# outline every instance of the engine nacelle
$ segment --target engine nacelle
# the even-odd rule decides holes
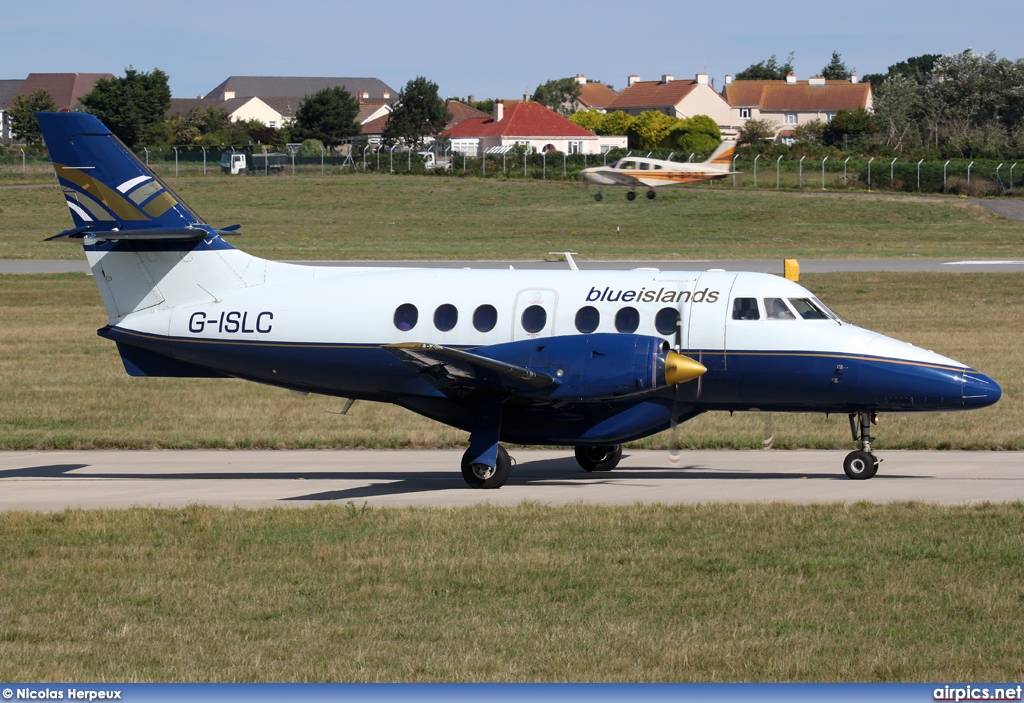
[[[476,354],[544,373],[556,380],[553,384],[526,395],[578,401],[601,400],[644,393],[693,379],[707,370],[699,363],[667,349],[661,338],[626,334],[590,334],[553,337],[500,344],[473,350]]]

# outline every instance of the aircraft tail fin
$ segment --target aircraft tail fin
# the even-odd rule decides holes
[[[220,235],[235,234],[238,226],[218,230],[211,227],[142,162],[95,116],[84,113],[40,113],[36,115],[75,227],[51,237],[81,240],[111,321],[151,308],[173,306],[215,296],[209,291],[220,291],[262,283],[266,262],[239,251],[224,242]]]
[[[132,152],[95,116],[85,113],[36,113],[40,128],[76,228],[57,236],[78,236],[87,232],[98,235],[107,232],[131,232],[148,233],[150,239],[159,238],[159,231],[177,232],[180,239],[187,230],[205,230],[205,222],[193,211],[157,176],[138,160]],[[209,231],[195,232],[197,238],[208,236]]]
[[[707,165],[729,168],[732,164],[732,160],[735,154],[737,143],[734,141],[722,141],[705,163]]]

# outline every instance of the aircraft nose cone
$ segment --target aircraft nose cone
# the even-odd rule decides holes
[[[964,407],[976,408],[989,406],[997,402],[1001,397],[1002,392],[1000,386],[992,379],[982,374],[975,372],[964,372],[962,394]]]

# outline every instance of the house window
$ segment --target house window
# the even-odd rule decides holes
[[[835,118],[836,114],[835,112],[829,112],[826,117],[826,121],[830,122],[831,121]]]
[[[582,153],[583,149],[583,141],[569,141],[567,154],[575,154]]]
[[[751,108],[746,107],[744,108],[739,108],[739,115],[740,119],[751,119]]]
[[[277,128],[278,126],[277,122],[272,120],[268,122],[268,127],[273,128]]]
[[[797,113],[785,113],[785,125],[796,125],[798,122],[798,117]]]

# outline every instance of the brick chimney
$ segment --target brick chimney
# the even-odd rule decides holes
[[[852,75],[851,73],[850,80],[851,84],[855,84],[859,83],[859,78],[857,74],[853,73]]]
[[[224,99],[225,101],[234,99],[236,95],[235,91],[229,88],[225,88],[224,93]]]
[[[789,72],[786,77],[786,84],[796,84],[797,82],[796,76],[794,72]]]
[[[503,118],[504,114],[504,107],[503,100],[495,100],[494,117],[494,122],[501,122]]]
[[[822,76],[816,76],[809,78],[808,83],[809,86],[826,86],[826,79]]]
[[[663,74],[662,77],[661,83],[664,84],[668,84],[672,82],[674,80],[674,76],[671,74]]]
[[[730,74],[726,74],[724,79],[726,87],[727,86],[731,86],[733,82],[733,76]]]
[[[575,79],[576,83],[580,85],[586,85],[587,81],[584,74],[576,74]]]
[[[696,73],[696,81],[698,85],[707,85],[709,82],[709,76],[706,72]]]
[[[633,74],[628,76],[627,81],[627,87],[633,86],[636,83],[640,81],[640,75]]]

